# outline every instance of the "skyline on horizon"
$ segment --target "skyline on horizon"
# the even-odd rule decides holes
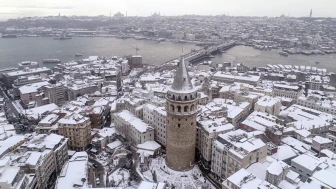
[[[107,0],[98,0],[94,1],[88,0],[74,0],[70,1],[64,0],[50,0],[46,2],[45,0],[30,0],[32,1],[18,0],[13,1],[7,0],[3,0],[0,4],[0,20],[3,21],[12,18],[42,16],[55,16],[59,14],[69,16],[75,15],[80,16],[95,16],[102,15],[109,16],[111,11],[112,17],[115,13],[120,12],[129,16],[149,16],[154,13],[160,13],[164,16],[191,15],[191,14],[200,15],[222,15],[224,14],[232,16],[260,16],[277,17],[282,15],[294,17],[308,17],[312,8],[314,17],[336,17],[336,13],[333,9],[336,5],[336,1],[328,0],[324,0],[323,3],[312,0],[294,0],[296,1],[286,0],[269,3],[267,0],[257,0],[252,3],[248,0],[212,0],[208,1],[202,0],[186,0],[182,1],[176,0],[166,1],[144,0],[140,1],[128,0],[114,0],[114,2]]]

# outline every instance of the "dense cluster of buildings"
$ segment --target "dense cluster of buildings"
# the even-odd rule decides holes
[[[279,17],[235,17],[226,15],[208,16],[191,15],[177,16],[163,16],[159,14],[154,14],[148,17],[126,16],[127,14],[118,13],[113,16],[99,16],[95,17],[79,16],[67,16],[27,17],[21,18],[1,23],[1,31],[2,35],[10,35],[36,37],[43,36],[54,36],[62,34],[66,31],[69,35],[76,36],[102,36],[140,39],[151,39],[159,41],[170,40],[178,42],[192,42],[201,45],[206,45],[216,43],[230,39],[237,41],[241,44],[253,46],[257,49],[265,50],[283,47],[286,54],[295,54],[299,53],[307,55],[316,54],[326,54],[335,53],[335,37],[334,35],[335,19],[327,18],[301,17],[301,18],[287,17],[283,15]],[[71,23],[72,28],[64,28],[59,26],[69,25],[65,23]],[[94,30],[91,28],[99,28]]]
[[[2,89],[8,94],[0,99],[0,188],[11,189],[82,188],[101,187],[165,188],[223,188],[227,189],[262,188],[300,189],[313,188],[336,188],[333,180],[336,175],[336,129],[335,125],[336,105],[336,75],[320,67],[289,65],[268,65],[251,69],[242,63],[234,65],[230,62],[218,63],[208,62],[194,66],[183,57],[160,66],[143,66],[141,55],[135,55],[122,58],[113,57],[109,59],[92,56],[79,62],[67,62],[51,68],[40,67],[36,62],[21,62],[17,68],[1,70]],[[158,14],[148,18],[126,18],[120,13],[111,18],[100,17],[109,21],[122,20],[123,24],[94,31],[68,29],[75,35],[105,35],[140,39],[144,36],[162,41],[167,39],[193,41],[200,45],[209,44],[232,38],[237,43],[265,48],[284,47],[294,52],[298,49],[332,53],[335,49],[333,32],[334,20],[328,19],[319,20],[286,18],[250,18],[219,16],[214,17],[188,16],[181,22],[182,17],[162,17]],[[54,29],[36,28],[28,31],[7,27],[3,33],[54,35]],[[17,113],[17,120],[6,120],[4,115],[10,107]],[[63,21],[80,17],[48,17],[49,20]],[[147,28],[143,23],[149,20],[154,23]],[[34,22],[40,18],[29,18]],[[102,168],[99,173],[98,162]]]

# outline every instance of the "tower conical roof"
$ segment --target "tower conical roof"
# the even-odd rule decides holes
[[[193,86],[190,79],[186,66],[184,61],[184,57],[182,56],[181,60],[178,66],[171,89],[175,91],[179,91],[183,92],[184,91],[188,91],[193,89]]]

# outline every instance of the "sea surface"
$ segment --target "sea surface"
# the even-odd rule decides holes
[[[54,40],[48,37],[18,37],[20,38],[6,39],[0,38],[0,69],[11,67],[16,67],[18,62],[27,61],[34,61],[39,62],[41,66],[51,67],[56,64],[43,64],[41,60],[50,58],[59,59],[63,62],[67,62],[72,60],[76,60],[75,54],[79,53],[83,55],[81,59],[91,56],[103,56],[110,58],[113,56],[123,57],[125,55],[131,55],[135,54],[134,46],[139,48],[138,54],[142,55],[144,64],[159,65],[173,59],[181,55],[181,51],[183,47],[185,53],[189,52],[193,49],[201,48],[193,44],[185,44],[169,42],[165,42],[157,43],[156,41],[146,40],[88,37],[75,37],[69,40]],[[336,72],[336,54],[316,55],[312,55],[308,56],[299,54],[295,55],[290,55],[287,57],[279,55],[280,49],[268,50],[258,50],[251,47],[243,46],[237,46],[230,49],[225,53],[216,55],[212,60],[214,62],[226,62],[243,63],[251,67],[257,67],[264,66],[268,64],[301,65],[316,66],[315,62],[319,62],[318,68],[325,68],[329,71]]]
[[[156,41],[148,40],[122,39],[97,37],[74,37],[68,40],[53,40],[53,38],[47,37],[21,37],[17,38],[0,38],[0,69],[10,67],[15,67],[19,63],[23,61],[35,61],[41,64],[39,66],[51,67],[56,65],[54,64],[43,64],[42,59],[58,59],[62,61],[62,63],[73,60],[86,58],[90,56],[103,56],[109,58],[113,56],[122,57],[126,55],[133,55],[137,53],[133,47],[139,48],[138,54],[142,55],[144,64],[158,65],[171,60],[181,55],[183,47],[185,53],[189,52],[193,49],[197,49],[201,48],[193,44],[185,44],[169,42],[163,42],[157,43]],[[84,56],[78,58],[74,56],[77,52]]]

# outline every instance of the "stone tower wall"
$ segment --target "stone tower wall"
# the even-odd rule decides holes
[[[185,94],[188,98],[186,100],[183,95],[175,94],[173,99],[173,95],[170,91],[167,100],[166,108],[167,112],[167,120],[166,135],[167,147],[166,149],[167,153],[167,157],[166,162],[169,168],[179,171],[187,170],[191,169],[194,163],[195,159],[196,130],[197,101],[197,97],[196,92]],[[182,99],[176,99],[177,96],[182,96]]]

